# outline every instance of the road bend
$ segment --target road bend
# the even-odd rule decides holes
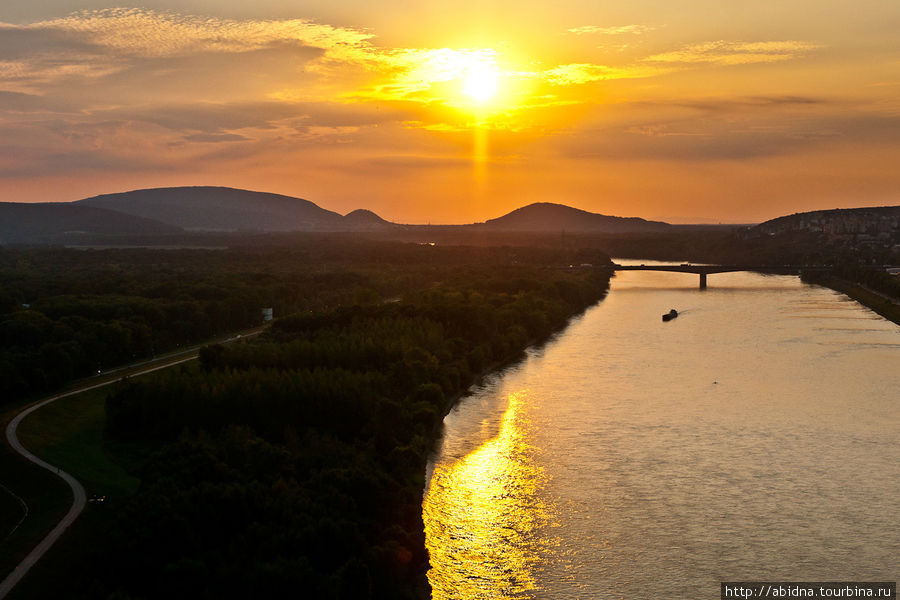
[[[6,426],[6,439],[11,448],[26,459],[58,476],[68,484],[73,494],[73,502],[69,510],[59,523],[46,535],[0,584],[0,600],[4,598],[61,536],[80,514],[86,505],[86,491],[79,481],[73,476],[59,467],[48,463],[27,450],[17,436],[17,428],[26,417],[46,406],[61,399],[116,383],[121,378],[115,378],[92,385],[85,385],[64,393],[56,395],[33,404],[16,415]],[[198,357],[199,346],[177,357],[151,367],[127,373],[127,377],[135,377],[194,360]],[[262,328],[231,337],[218,343],[229,342],[259,334]]]

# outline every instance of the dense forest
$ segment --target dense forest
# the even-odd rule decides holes
[[[81,249],[48,248],[22,249],[0,248],[0,403],[49,391],[71,380],[262,323],[261,308],[272,307],[276,316],[362,302],[377,302],[429,284],[440,277],[442,271],[469,264],[506,265],[520,261],[530,264],[560,264],[573,252],[501,247],[476,249],[358,240],[338,235],[308,235],[276,244],[228,249]]]
[[[0,250],[0,397],[10,400],[50,390],[72,379],[162,353],[224,333],[261,324],[263,307],[273,307],[276,314],[353,299],[356,294],[368,293],[369,283],[363,274],[338,271],[315,272],[289,252],[271,256],[223,251],[184,251],[35,249],[31,250]]]
[[[69,318],[80,296],[115,289],[107,305],[152,306],[178,300],[201,307],[230,298],[245,302],[252,323],[263,300],[289,315],[276,320],[262,337],[239,344],[207,346],[195,366],[170,369],[156,376],[118,383],[107,399],[107,438],[156,448],[139,472],[142,482],[136,495],[107,505],[91,544],[60,584],[69,597],[133,598],[230,598],[294,596],[316,598],[428,598],[421,503],[427,456],[438,437],[443,415],[478,376],[520,356],[527,345],[545,340],[571,317],[602,298],[608,290],[609,271],[567,267],[574,262],[609,260],[599,252],[538,248],[471,248],[373,242],[351,247],[318,243],[304,250],[179,251],[161,256],[136,250],[98,252],[90,272],[110,272],[113,258],[133,261],[104,286],[91,281],[75,294],[58,294],[72,284],[24,279],[13,290],[35,290],[35,308],[10,307],[12,318],[37,310],[49,321]],[[216,286],[217,293],[198,298],[203,286]],[[102,324],[108,311],[84,314]],[[53,272],[53,261],[46,257],[43,268]],[[51,311],[54,301],[67,310]],[[142,312],[118,314],[148,318]]]

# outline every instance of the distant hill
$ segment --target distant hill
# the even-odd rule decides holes
[[[395,224],[385,220],[380,217],[375,213],[367,209],[358,209],[349,213],[343,217],[342,224],[351,229],[376,230],[385,230],[395,228]]]
[[[482,227],[500,231],[530,231],[539,232],[556,231],[579,232],[619,233],[645,231],[669,231],[672,226],[664,222],[650,221],[635,217],[618,217],[589,212],[563,205],[552,203],[535,203],[515,210],[503,216],[486,221]]]
[[[174,233],[217,232],[410,232],[424,226],[400,225],[386,221],[370,210],[357,209],[344,216],[303,199],[282,195],[223,187],[204,186],[145,189],[97,196],[70,203],[5,204],[0,216],[0,243],[21,242],[29,243],[60,242],[59,235],[140,236],[169,235]],[[673,226],[662,222],[603,215],[553,203],[536,203],[518,209],[502,217],[470,225],[453,226],[454,231],[527,233],[532,232],[550,232],[613,233],[671,231]]]
[[[98,196],[78,201],[74,204],[109,209],[132,215],[153,219],[188,230],[201,231],[330,231],[343,230],[343,217],[338,213],[326,210],[309,201],[288,196],[222,187],[176,187],[139,190]]]
[[[900,233],[900,206],[884,206],[847,209],[821,210],[794,214],[776,218],[760,224],[750,230],[758,235],[776,235],[794,232],[822,232],[836,236],[868,236],[886,239],[896,239]]]
[[[135,235],[146,236],[171,234],[182,232],[180,228],[154,220],[96,207],[66,203],[37,203],[31,204],[2,202],[0,206],[0,244],[15,243],[33,243],[77,241],[79,237],[89,234],[110,235]]]

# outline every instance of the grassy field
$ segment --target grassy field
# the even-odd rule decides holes
[[[23,444],[33,453],[71,473],[84,485],[88,495],[108,496],[104,504],[88,504],[84,512],[61,539],[29,573],[10,595],[10,599],[29,598],[65,597],[65,586],[56,575],[89,559],[95,544],[99,543],[98,534],[111,525],[112,507],[137,489],[140,481],[134,474],[150,450],[146,447],[108,442],[104,437],[106,396],[114,388],[110,386],[63,398],[29,415],[19,426],[18,435]],[[71,493],[65,483],[54,475],[21,459],[7,447],[0,457],[0,469],[6,477],[5,465],[15,466],[18,471],[8,477],[18,487],[32,492],[25,496],[17,488],[16,493],[25,497],[30,509],[29,516],[18,531],[5,542],[0,541],[0,568],[7,573],[63,515],[71,503]],[[12,496],[5,494],[15,503],[10,507],[17,510],[16,522],[21,516],[22,508]],[[6,507],[6,498],[0,498],[0,507]]]
[[[11,536],[7,534],[22,517],[22,508],[18,501],[5,490],[0,489],[0,524],[3,528],[0,534],[0,578],[7,574],[67,511],[72,501],[72,494],[67,484],[53,474],[26,461],[3,443],[0,447],[0,482],[25,501],[29,510],[29,516]],[[15,408],[0,416],[0,424],[4,430],[5,425],[20,408]]]
[[[105,425],[105,399],[110,391],[110,386],[61,399],[29,415],[21,424],[18,431],[19,439],[32,453],[70,473],[83,484],[89,497],[94,494],[107,496],[111,498],[128,496],[137,489],[139,479],[129,473],[121,463],[121,456],[130,454],[129,449],[110,445],[104,439],[103,432]]]

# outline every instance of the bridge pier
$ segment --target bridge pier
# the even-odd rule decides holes
[[[699,290],[703,290],[707,289],[707,274],[705,273],[700,273]]]

